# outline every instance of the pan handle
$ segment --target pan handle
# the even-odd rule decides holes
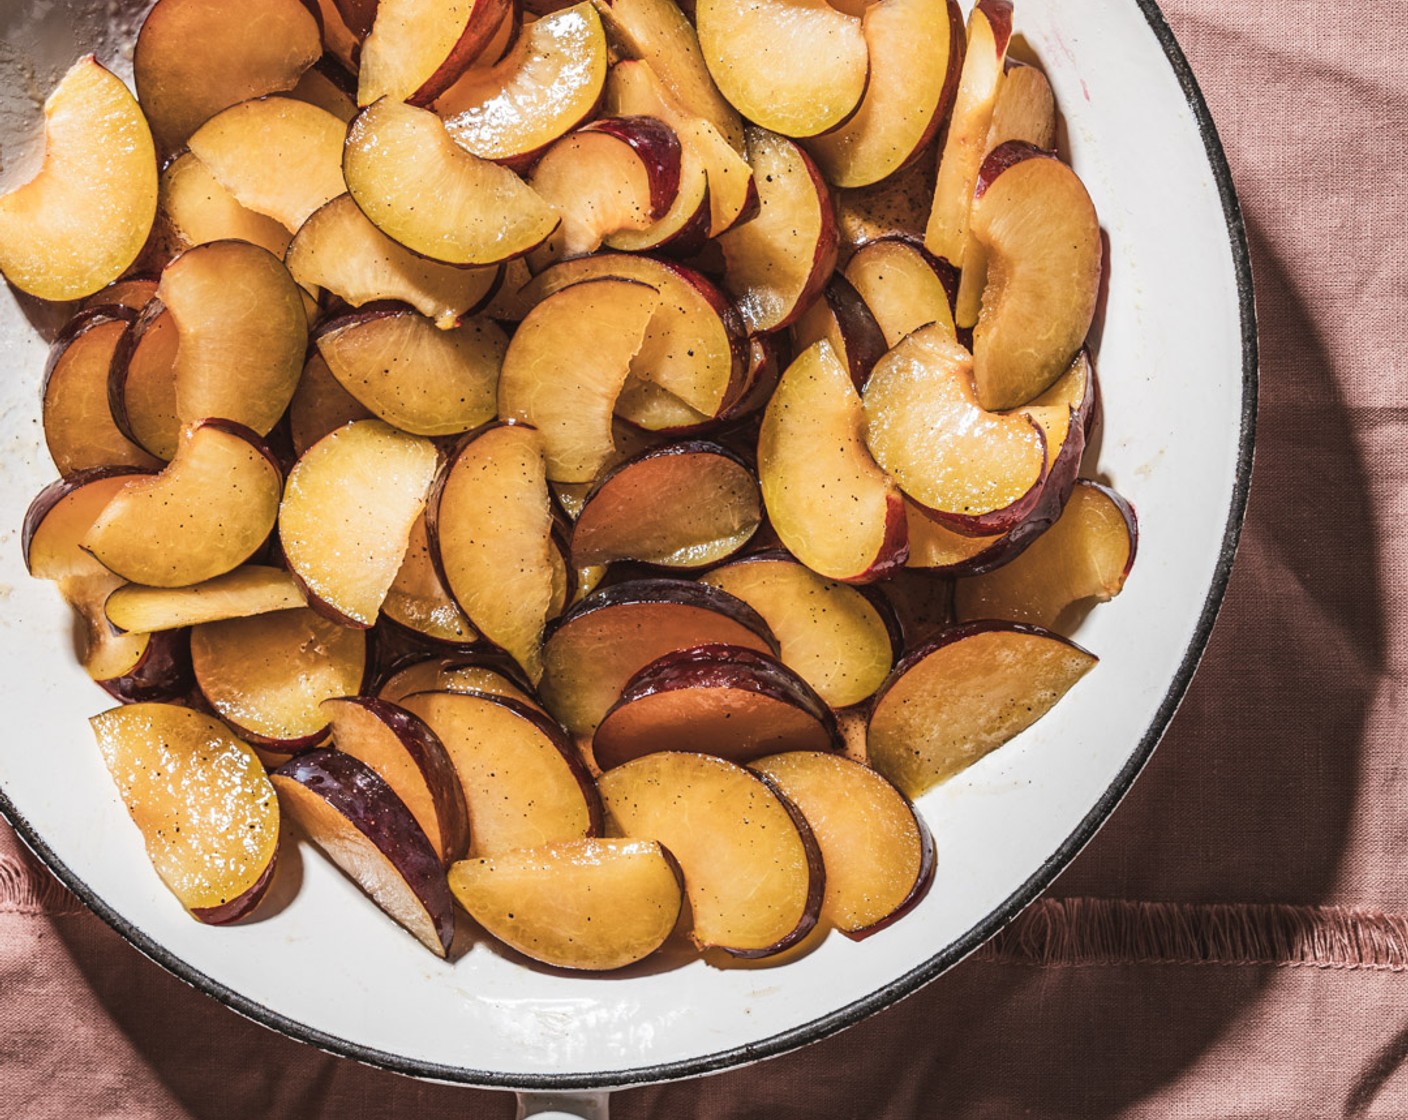
[[[524,1093],[517,1094],[517,1120],[608,1120],[608,1092],[557,1093]]]

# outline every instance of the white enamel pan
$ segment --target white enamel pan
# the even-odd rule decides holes
[[[859,945],[833,934],[812,954],[779,967],[721,970],[681,956],[608,979],[532,968],[480,941],[453,964],[436,961],[311,849],[301,850],[302,885],[292,902],[267,919],[228,929],[197,925],[156,879],[83,720],[108,705],[75,661],[68,612],[51,587],[26,577],[18,533],[28,500],[54,476],[37,421],[46,337],[59,323],[0,292],[5,377],[0,383],[0,590],[0,672],[9,732],[0,743],[0,810],[57,876],[139,950],[200,990],[266,1026],[336,1054],[424,1079],[522,1091],[522,1115],[554,1111],[602,1119],[609,1088],[708,1074],[782,1053],[834,1033],[897,1001],[961,960],[1041,893],[1108,817],[1146,762],[1184,693],[1207,639],[1228,579],[1250,478],[1256,398],[1255,324],[1247,246],[1228,170],[1204,102],[1168,27],[1152,0],[1017,0],[1017,30],[1050,76],[1067,124],[1071,157],[1093,194],[1109,238],[1109,296],[1096,352],[1104,394],[1105,435],[1096,449],[1099,473],[1137,506],[1141,533],[1138,562],[1121,598],[1092,612],[1075,637],[1102,661],[1045,720],[918,803],[938,842],[937,881],[913,914]],[[120,72],[130,73],[130,44],[142,10],[106,0],[6,0],[0,7],[0,137],[7,176],[26,176],[22,153],[38,122],[37,106],[64,68],[89,49]]]

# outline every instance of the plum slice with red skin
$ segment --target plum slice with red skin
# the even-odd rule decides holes
[[[963,62],[965,38],[962,14],[955,0],[882,0],[866,5],[860,21],[869,56],[869,79],[855,114],[834,130],[808,140],[807,147],[833,185],[844,188],[857,188],[880,182],[911,160],[934,139],[952,101]]]
[[[1013,7],[1011,0],[978,0],[970,13],[967,29],[967,45],[949,124],[936,174],[932,207],[924,236],[926,248],[959,268],[964,267],[970,208],[981,165],[986,155],[992,115],[1004,75],[1004,65],[1012,35]]]
[[[718,756],[742,763],[774,753],[793,750],[841,750],[841,738],[830,708],[805,681],[775,658],[750,649],[718,644],[700,646],[665,654],[634,674],[599,724],[592,738],[593,757],[604,771],[664,748]]]
[[[1132,567],[1137,547],[1137,521],[1132,505],[1112,490],[1091,480],[1079,480],[1059,518],[1017,558],[998,570],[959,582],[955,589],[955,612],[960,619],[999,618],[1056,629],[1069,609],[1080,602],[1107,601],[1119,594]]]
[[[749,555],[706,573],[700,580],[734,595],[756,609],[779,639],[781,661],[805,680],[833,708],[843,708],[865,701],[884,681],[898,656],[900,644],[898,625],[886,601],[880,595],[819,576],[781,550]]]
[[[595,592],[570,609],[551,627],[544,645],[544,675],[538,687],[545,706],[574,734],[590,734],[619,695],[628,680],[641,668],[665,654],[703,644],[724,643],[776,655],[776,640],[759,614],[737,598],[715,588],[685,580],[645,579],[610,585]]]
[[[403,562],[382,605],[382,616],[431,644],[462,649],[478,640],[479,635],[444,585],[432,555],[424,514],[412,527]]]
[[[904,237],[885,237],[861,246],[846,264],[845,275],[852,283],[881,328],[887,348],[895,347],[905,336],[922,327],[936,323],[942,325],[949,337],[956,338],[952,306],[958,282],[952,266],[929,253],[919,241]]]
[[[993,110],[988,139],[988,152],[1009,141],[1018,140],[1048,151],[1056,150],[1058,119],[1054,93],[1045,74],[1036,66],[1008,58],[1005,63],[1004,74]]]
[[[136,468],[114,467],[93,469],[62,478],[44,488],[29,505],[22,527],[21,547],[27,569],[33,577],[53,581],[64,599],[73,607],[85,624],[80,637],[79,661],[96,681],[114,680],[136,671],[150,653],[150,636],[115,633],[102,611],[107,597],[125,581],[102,565],[80,545],[93,523],[116,494],[134,477],[145,477]]]
[[[861,104],[870,76],[870,55],[860,19],[819,0],[696,0],[695,15],[703,56],[720,91],[744,117],[769,130],[792,137],[811,137],[830,131],[849,119]]]
[[[932,834],[907,798],[882,776],[853,759],[836,754],[798,751],[764,758],[751,763],[752,768],[768,775],[805,817],[820,850],[826,872],[826,889],[819,918],[854,940],[861,940],[895,922],[921,901],[932,884],[936,858]]]
[[[972,536],[956,532],[935,521],[930,514],[914,503],[905,502],[911,551],[906,567],[917,572],[956,577],[970,577],[992,571],[1011,561],[1043,534],[1060,511],[1062,505],[1052,505],[1050,514],[1046,511],[1047,503],[1043,498],[1042,508],[1011,530],[991,535]]]
[[[247,426],[261,436],[268,434],[288,407],[302,371],[308,336],[304,297],[280,260],[264,249],[241,241],[219,241],[185,251],[163,271],[157,297],[172,318],[177,340],[174,362],[176,416],[181,425],[215,416]]]
[[[83,537],[106,503],[136,472],[132,468],[94,468],[62,478],[41,491],[27,510],[22,532],[23,557],[32,576],[54,582],[65,601],[73,608],[80,620],[78,660],[98,685],[122,703],[184,699],[194,685],[187,632],[182,630],[159,634],[128,634],[115,629],[106,618],[102,606],[111,593],[125,583],[79,546]]]
[[[600,18],[591,4],[584,1],[527,24],[516,44],[502,60],[490,67],[472,67],[436,101],[435,108],[455,142],[474,155],[502,163],[518,171],[525,171],[551,144],[586,122],[599,106],[607,73],[607,44]]]
[[[461,785],[450,756],[436,735],[421,719],[395,704],[372,697],[343,697],[326,700],[320,706],[328,718],[335,749],[353,756],[375,771],[391,788],[411,812],[445,865],[463,857],[469,849],[470,825]]]
[[[987,141],[988,152],[1009,141],[1018,140],[1048,151],[1055,151],[1057,116],[1054,95],[1048,80],[1038,68],[1008,59],[994,106]],[[969,229],[963,255],[964,263],[954,311],[956,325],[970,329],[976,325],[980,314],[982,295],[987,279],[987,251],[974,237]]]
[[[436,114],[384,98],[358,114],[347,132],[342,167],[346,189],[369,219],[388,236],[410,250],[432,260],[461,265],[491,265],[525,254],[546,240],[560,221],[555,211],[509,169],[475,156],[454,143]]]
[[[337,625],[309,609],[300,608],[200,624],[192,628],[191,651],[198,687],[211,708],[251,743],[287,755],[319,744],[327,737],[328,715],[319,708],[323,700],[359,693],[366,677],[368,658],[366,633]]]
[[[190,648],[190,631],[183,628],[144,635],[148,638],[139,660],[119,676],[95,681],[105,692],[123,704],[158,702],[189,703],[195,686],[195,680]]]
[[[837,259],[838,243],[834,209],[828,188],[819,170],[802,148],[790,140],[752,126],[747,132],[747,156],[759,194],[760,208],[755,218],[720,235],[718,242],[725,258],[724,287],[734,296],[750,332],[772,332],[788,325],[803,313],[832,274]]]
[[[688,259],[701,251],[716,228],[717,208],[713,200],[710,170],[734,171],[742,159],[717,133],[709,123],[683,115],[663,98],[658,83],[645,96],[625,98],[607,96],[607,119],[633,119],[640,116],[658,121],[670,130],[679,145],[678,185],[668,210],[642,229],[623,229],[605,234],[604,243],[612,248],[632,252],[650,252]],[[744,175],[751,181],[751,171],[743,164]],[[648,64],[628,63],[638,68]]]
[[[993,121],[987,135],[987,150],[991,151],[1011,139],[1018,139],[1050,152],[1056,151],[1056,94],[1052,92],[1052,84],[1043,71],[1028,63],[1009,57],[1002,71],[1002,81],[993,110]]]
[[[616,403],[617,413],[637,426],[652,427],[645,418],[627,407],[626,397],[637,382],[646,382],[665,391],[699,415],[709,419],[721,414],[742,390],[747,373],[748,355],[744,324],[733,304],[709,279],[687,266],[639,255],[605,252],[556,264],[536,278],[524,294],[535,303],[583,280],[606,277],[636,280],[657,290],[660,300],[647,325],[639,349],[630,360],[628,381]]]
[[[152,864],[164,883],[193,917],[208,924],[227,924],[247,915],[260,903],[272,879],[280,832],[280,815],[273,788],[256,754],[217,720],[186,707],[155,703],[137,703],[103,713],[90,720],[101,754],[127,810],[141,832]]]
[[[910,544],[908,567],[953,576],[975,576],[995,569],[1017,557],[1058,518],[1075,485],[1088,434],[1099,407],[1098,383],[1088,353],[1082,350],[1068,370],[1050,389],[1021,410],[1042,426],[1047,443],[1048,473],[1039,502],[1033,512],[1015,528],[994,534],[971,536],[947,528],[913,502],[906,502]]]
[[[474,692],[422,692],[405,697],[401,705],[422,719],[443,742],[462,785],[471,827],[470,856],[487,856],[601,834],[601,809],[595,786],[580,757],[559,726],[540,712],[508,697]]]
[[[109,368],[108,397],[109,411],[119,431],[154,458],[167,462],[174,455],[181,434],[181,423],[177,410],[176,383],[176,359],[179,337],[175,320],[159,299],[152,298],[141,311],[127,334],[120,339]]]
[[[765,411],[758,443],[759,480],[771,524],[786,548],[819,575],[847,582],[866,582],[883,578],[902,565],[907,557],[906,523],[900,491],[866,450],[862,404],[848,372],[824,340],[804,352],[786,369]]]
[[[1098,385],[1088,351],[1081,349],[1064,372],[1047,390],[1016,411],[1026,415],[1042,428],[1047,447],[1047,480],[1036,508],[1023,524],[1049,525],[1059,516],[1075,485],[1093,421],[1099,407]]]
[[[754,335],[748,337],[748,359],[745,376],[740,390],[719,416],[724,421],[734,421],[746,417],[764,408],[778,385],[783,371],[788,363],[786,357],[792,352],[780,335]]]
[[[538,195],[557,210],[562,224],[528,263],[538,269],[551,260],[594,252],[609,234],[630,230],[641,231],[666,216],[681,188],[681,150],[679,140],[669,126],[651,116],[602,117],[555,142],[535,165],[527,182]]]
[[[123,306],[112,305],[83,310],[65,325],[51,347],[44,376],[42,421],[47,448],[61,476],[103,466],[128,466],[147,470],[160,468],[161,462],[126,437],[113,420],[109,402],[109,382],[113,361],[137,317],[137,312]]]
[[[0,196],[0,271],[15,287],[41,299],[61,301],[88,297],[125,273],[142,253],[155,219],[158,193],[156,155],[145,116],[122,81],[88,55],[74,63],[44,104],[45,142],[43,163],[34,178]]]
[[[310,605],[344,625],[365,628],[372,626],[404,560],[412,527],[422,513],[438,466],[435,446],[427,439],[400,432],[379,420],[353,421],[323,438],[301,456],[289,474],[278,516],[279,540],[289,567],[308,593]]]
[[[450,889],[463,908],[493,936],[533,960],[556,967],[600,971],[625,967],[649,956],[671,935],[683,906],[682,875],[675,860],[663,846],[651,841],[587,838],[456,864],[449,872]]]
[[[605,234],[602,244],[612,249],[636,253],[647,252],[679,258],[690,258],[700,252],[709,241],[712,218],[711,198],[705,162],[696,147],[681,144],[679,185],[668,209],[656,219],[640,229],[632,228],[619,229]]]
[[[224,0],[159,0],[144,20],[133,54],[134,84],[158,145],[166,153],[176,152],[203,123],[230,106],[268,94],[290,90],[322,54],[319,23],[299,0],[249,0],[233,6]]]
[[[719,562],[743,547],[761,522],[762,508],[757,483],[746,463],[720,445],[702,441],[687,441],[650,449],[616,467],[592,489],[572,527],[572,564],[582,567],[629,559],[671,568],[698,568]]]
[[[907,495],[948,528],[977,535],[989,535],[1016,527],[1037,509],[1048,474],[1046,438],[1042,426],[1025,413],[997,414],[983,410],[973,388],[971,355],[950,338],[944,325],[932,324],[907,335],[875,368],[863,394],[867,446],[875,459]]]
[[[290,234],[296,233],[309,216],[345,190],[341,172],[342,147],[347,126],[331,113],[305,101],[285,96],[273,96],[243,102],[228,108],[202,125],[189,141],[189,149],[241,206],[280,222]],[[250,152],[259,152],[259,159],[250,159]]]
[[[362,212],[350,195],[342,194],[319,209],[297,230],[284,261],[294,279],[310,291],[327,290],[354,307],[388,300],[409,304],[443,329],[451,329],[490,299],[501,278],[502,267],[468,268],[431,261],[408,250],[379,230]]]
[[[556,292],[540,302],[520,325],[510,343],[499,380],[499,415],[529,424],[541,431],[546,454],[548,480],[562,482],[591,482],[614,454],[611,414],[661,298],[659,291],[640,281],[606,276],[586,279]]]
[[[379,0],[370,32],[361,46],[358,103],[365,106],[385,97],[419,106],[428,105],[445,92],[490,44],[504,20],[512,18],[512,0]]]
[[[842,272],[832,274],[821,296],[791,328],[794,351],[800,353],[822,339],[827,341],[835,354],[846,366],[857,389],[862,388],[875,365],[888,350],[887,340],[878,322],[856,288]]]
[[[556,583],[551,505],[546,483],[544,442],[539,432],[527,425],[495,423],[468,437],[441,468],[427,507],[426,528],[432,556],[443,583],[473,626],[489,641],[506,650],[534,682],[542,673],[541,646],[544,629],[561,602]]]
[[[906,794],[914,798],[959,773],[1015,737],[1047,713],[1074,684],[1097,664],[1097,657],[1051,631],[1023,624],[985,621],[954,626],[905,657],[873,703],[866,734],[868,762]]]
[[[107,630],[107,623],[96,613],[90,621],[89,614],[75,605],[84,621],[84,639],[83,666],[100,688],[120,704],[185,702],[197,681],[190,663],[190,634],[183,630],[174,630],[159,634],[121,634],[109,641],[86,636],[101,627]]]
[[[815,926],[823,897],[825,876],[819,851],[804,818],[765,776],[717,757],[677,752],[649,754],[603,774],[599,781],[609,835],[656,840],[674,855],[682,869],[693,919],[692,938],[700,948],[718,948],[742,958],[773,956],[800,941]]]
[[[447,957],[454,933],[453,904],[442,864],[414,817],[384,779],[359,759],[339,751],[324,749],[303,754],[281,765],[270,777],[282,808],[327,857],[365,891],[377,905],[437,956]]]
[[[194,585],[174,588],[155,588],[129,584],[114,591],[106,600],[104,610],[109,622],[120,630],[131,633],[147,633],[171,630],[224,619],[244,617],[305,606],[303,592],[294,577],[283,569],[254,565],[245,565],[225,574]]]
[[[992,410],[1020,407],[1044,391],[1064,372],[1085,341],[1094,316],[1103,268],[1103,242],[1093,202],[1077,174],[1053,154],[1020,141],[1009,141],[990,153],[982,166],[975,191],[970,226],[973,239],[984,248],[988,270],[981,311],[973,331],[974,381],[980,403]]]
[[[1077,481],[1077,474],[1086,442],[1087,419],[1096,401],[1093,378],[1090,391],[1083,401],[1067,392],[1071,383],[1065,377],[1023,411],[1040,424],[1047,438],[1048,475],[1039,500],[1031,513],[1014,528],[990,534],[970,535],[949,528],[917,503],[906,501],[906,514],[909,526],[910,555],[906,566],[934,573],[965,577],[980,575],[998,568],[1016,558],[1059,517]],[[1039,403],[1050,396],[1054,404]],[[1076,363],[1085,362],[1083,354]]]
[[[282,259],[289,246],[291,234],[279,221],[244,207],[194,153],[186,151],[166,166],[161,175],[159,217],[166,232],[180,249],[222,240],[242,240],[262,247]]]
[[[905,567],[937,574],[956,575],[975,573],[1004,562],[1007,557],[1011,539],[1022,527],[1012,531],[978,536],[963,534],[940,523],[916,503],[906,499],[905,505],[910,551]]]
[[[495,418],[497,406],[497,383],[509,339],[490,319],[471,319],[452,329],[439,329],[430,319],[403,303],[387,302],[372,304],[324,323],[317,331],[314,342],[332,374],[348,393],[378,417],[404,432],[422,437],[463,434]]]
[[[239,425],[213,418],[188,427],[174,457],[161,473],[131,480],[115,495],[85,534],[82,544],[106,567],[131,582],[154,587],[183,587],[227,573],[251,557],[265,543],[274,525],[283,481],[279,467],[258,436]]]

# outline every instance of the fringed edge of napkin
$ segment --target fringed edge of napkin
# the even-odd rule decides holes
[[[1047,899],[1037,901],[973,956],[978,960],[1052,967],[1164,964],[1251,965],[1408,972],[1408,918],[1377,910],[1273,904],[1185,904],[1089,898]]]

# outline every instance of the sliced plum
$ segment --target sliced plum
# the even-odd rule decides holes
[[[842,744],[836,721],[827,705],[806,682],[776,659],[748,648],[723,645],[704,645],[663,655],[634,674],[598,725],[591,743],[597,765],[605,771],[661,749],[695,752],[745,763],[777,752],[839,750]]]
[[[90,720],[102,756],[131,817],[143,835],[149,857],[160,878],[195,919],[211,924],[228,924],[252,912],[264,896],[273,877],[280,833],[280,814],[275,792],[256,753],[215,718],[182,706],[140,702],[106,712]]]
[[[644,959],[660,947],[673,931],[683,907],[683,889],[678,865],[663,847],[651,841],[587,838],[458,863],[450,870],[450,889],[463,908],[493,936],[529,958],[555,967],[595,971],[617,969]]]
[[[914,797],[961,772],[1006,743],[1044,716],[1098,661],[1092,654],[1062,637],[1037,627],[1014,623],[982,622],[953,627],[904,658],[875,700],[867,727],[867,754],[871,765],[909,796]]]

